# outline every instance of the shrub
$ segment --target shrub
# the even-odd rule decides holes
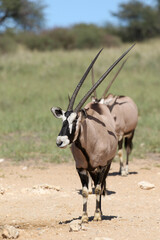
[[[11,53],[15,52],[17,48],[17,44],[15,40],[15,39],[10,36],[6,34],[1,34],[0,37],[0,53],[2,54]]]
[[[79,24],[69,28],[58,28],[47,30],[37,33],[26,31],[17,33],[12,31],[7,32],[1,36],[0,41],[0,52],[10,52],[16,50],[16,45],[19,44],[26,46],[29,50],[47,51],[51,51],[57,49],[63,49],[68,50],[73,49],[96,48],[116,46],[119,46],[121,42],[120,38],[111,33],[107,28],[103,27],[99,27],[93,24]]]
[[[72,30],[73,34],[75,37],[75,48],[81,48],[79,49],[86,48],[96,48],[102,46],[102,40],[104,36],[105,33],[104,33],[103,29],[98,27],[98,26],[91,24],[88,25],[84,24],[79,24],[72,27],[74,28],[70,29]]]
[[[103,39],[103,46],[109,47],[113,47],[114,45],[114,47],[119,46],[123,43],[122,42],[120,38],[120,37],[109,34],[106,34]]]
[[[74,34],[69,30],[71,29],[61,28],[55,28],[55,29],[48,31],[46,31],[42,34],[47,37],[48,37],[49,40],[50,38],[52,45],[52,49],[59,48],[67,49],[71,49],[75,47],[75,38]]]

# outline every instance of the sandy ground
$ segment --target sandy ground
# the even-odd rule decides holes
[[[69,232],[69,225],[72,220],[80,219],[82,212],[82,197],[80,194],[81,184],[73,162],[64,164],[34,163],[29,162],[18,165],[5,161],[0,164],[0,188],[4,190],[4,194],[0,194],[0,225],[2,228],[6,224],[12,225],[18,229],[19,233],[19,240],[56,240],[65,239],[70,240],[91,239],[95,240],[96,237],[106,237],[116,240],[130,240],[135,239],[152,240],[156,240],[160,239],[160,156],[156,159],[141,160],[135,159],[130,163],[130,173],[128,177],[122,177],[118,175],[119,163],[113,162],[107,182],[108,195],[102,199],[103,218],[101,222],[94,222],[93,217],[95,209],[95,194],[89,195],[88,206],[89,223],[85,225],[86,229],[75,232]],[[144,180],[154,184],[156,188],[149,190],[143,190],[138,185],[139,182]]]

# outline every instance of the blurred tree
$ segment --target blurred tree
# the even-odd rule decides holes
[[[43,5],[42,4],[40,0],[35,2],[28,0],[0,0],[0,25],[3,26],[1,25],[9,26],[10,22],[15,23],[20,28],[26,30],[36,30],[41,28],[43,24],[44,21],[43,10],[45,6]]]
[[[156,0],[156,2],[159,12],[160,10],[160,0]]]
[[[121,28],[119,32],[123,40],[138,40],[140,41],[145,39],[146,38],[152,37],[156,36],[160,34],[160,23],[158,20],[160,11],[158,11],[158,7],[156,6],[149,6],[138,0],[131,0],[127,3],[121,3],[119,6],[119,12],[117,13],[113,13],[114,16],[118,17],[121,23]],[[156,0],[158,6],[160,7],[160,0]]]

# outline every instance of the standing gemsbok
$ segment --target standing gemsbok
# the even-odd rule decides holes
[[[91,95],[92,93],[106,77],[110,72],[118,63],[131,49],[135,45],[133,45],[123,54],[119,57],[94,85],[86,94],[74,109],[73,108],[74,103],[77,95],[84,81],[101,51],[99,52],[89,66],[73,93],[68,106],[67,111],[63,111],[60,107],[53,107],[51,110],[55,117],[61,118],[63,122],[61,130],[57,138],[56,142],[58,147],[63,148],[71,144],[71,150],[75,160],[76,164],[76,168],[78,172],[82,185],[83,209],[82,222],[87,222],[88,220],[87,210],[88,188],[88,177],[90,173],[90,175],[94,181],[96,198],[96,208],[94,218],[94,220],[101,220],[101,195],[105,193],[105,180],[109,171],[112,159],[113,159],[116,153],[117,147],[117,139],[115,131],[115,124],[113,119],[108,108],[104,105],[97,103],[90,103],[85,106],[85,109],[81,109],[83,105]]]
[[[131,152],[133,144],[132,143],[133,138],[136,126],[137,126],[138,118],[138,110],[136,105],[132,99],[130,97],[126,96],[115,96],[112,94],[108,94],[107,98],[106,96],[107,92],[108,92],[109,88],[116,78],[123,67],[125,63],[126,62],[124,62],[110,83],[107,87],[103,94],[101,99],[97,99],[97,95],[95,90],[94,95],[92,98],[92,102],[98,102],[107,105],[115,122],[115,129],[118,139],[118,153],[120,160],[120,171],[119,171],[122,176],[124,176],[128,175],[129,171],[128,167],[129,161],[129,156]],[[126,164],[124,167],[123,158],[123,141],[125,146],[126,152]],[[92,82],[94,86],[94,79],[93,70],[92,72]]]

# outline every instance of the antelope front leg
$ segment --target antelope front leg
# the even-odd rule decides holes
[[[83,205],[83,212],[81,220],[83,223],[87,223],[88,221],[87,207],[88,195],[88,180],[89,182],[88,176],[88,172],[85,170],[83,170],[77,169],[78,173],[79,174],[82,185],[82,189]]]
[[[101,221],[102,217],[101,206],[101,185],[99,184],[95,186],[97,187],[95,189],[96,199],[96,208],[94,216],[94,219],[92,220],[97,221]]]

